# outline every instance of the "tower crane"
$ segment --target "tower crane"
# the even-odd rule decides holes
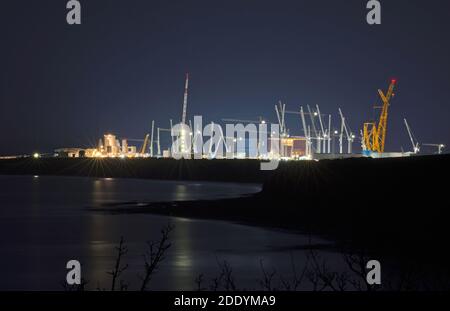
[[[150,157],[153,157],[154,155],[154,151],[153,153],[154,147],[154,130],[155,122],[156,121],[152,120],[151,130],[150,147]]]
[[[316,109],[319,121],[320,126],[320,130],[321,128],[318,138],[319,147],[322,143],[321,141],[323,140],[322,153],[326,153],[326,131],[323,124],[322,120],[322,116],[320,112],[319,105],[316,105]]]
[[[321,146],[320,142],[319,135],[316,128],[315,123],[314,117],[315,117],[319,114],[316,112],[313,113],[309,105],[307,105],[308,113],[310,117],[311,123],[312,128],[317,142],[317,146],[316,149],[318,153],[321,153]]]
[[[341,131],[339,140],[340,144],[340,153],[343,153],[343,134],[345,130],[345,132],[347,139],[348,146],[347,150],[348,154],[352,154],[352,146],[355,136],[351,131],[348,126],[345,118],[340,108],[338,108],[339,114],[341,118]]]
[[[300,115],[304,132],[304,136],[306,137],[306,148],[305,153],[308,157],[312,157],[313,150],[312,149],[312,143],[310,133],[310,129],[306,124],[305,115],[302,105],[300,108]]]
[[[189,77],[189,73],[186,73],[185,87],[183,101],[182,112],[182,116],[181,120],[182,124],[186,124],[187,106],[188,95]]]
[[[188,97],[189,77],[189,73],[186,73],[186,77],[185,84],[183,101],[182,110],[182,114],[181,123],[183,126],[187,125],[186,120],[187,122],[187,111]],[[179,146],[179,150],[177,150],[183,154],[187,152],[191,153],[191,150],[187,150],[186,141],[186,139],[188,139],[187,135],[191,135],[191,132],[188,133],[187,134],[183,128],[180,132],[180,139],[181,143]],[[171,124],[171,128],[172,130],[172,126]]]
[[[396,84],[396,80],[392,79],[386,95],[379,88],[378,92],[380,97],[382,101],[382,107],[374,107],[377,108],[381,108],[381,113],[378,122],[368,122],[364,123],[363,131],[363,135],[364,145],[368,151],[377,152],[381,153],[384,152],[387,129],[388,110],[392,96],[394,96],[394,89]]]
[[[285,111],[286,105],[279,101],[279,106],[275,105],[275,109],[278,121],[280,128],[281,136],[283,137],[287,136],[287,133],[285,121]]]

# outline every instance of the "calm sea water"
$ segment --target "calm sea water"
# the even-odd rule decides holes
[[[139,214],[122,214],[116,215],[90,210],[102,206],[106,203],[117,203],[131,201],[143,202],[234,197],[259,191],[262,186],[245,184],[156,181],[129,179],[103,179],[70,177],[0,176],[0,290],[61,290],[67,271],[65,267],[68,260],[77,259],[82,263],[82,275],[88,282],[88,289],[109,288],[111,279],[107,272],[113,268],[115,260],[115,248],[122,235],[125,239],[129,252],[123,260],[130,265],[123,276],[131,289],[137,289],[140,283],[139,275],[143,272],[143,255],[146,250],[146,241],[158,240],[160,229],[170,222],[176,227],[171,236],[172,247],[168,251],[166,259],[150,284],[150,289],[161,290],[195,290],[195,278],[202,273],[207,283],[219,274],[218,262],[225,260],[231,265],[238,287],[252,289],[259,288],[258,281],[261,277],[261,260],[266,268],[275,268],[278,274],[288,277],[292,271],[292,257],[299,271],[305,260],[304,251],[300,249],[310,242],[310,237],[294,234],[218,221],[198,220]],[[341,256],[327,251],[327,256],[332,259]],[[318,239],[313,239],[313,243],[325,243]]]

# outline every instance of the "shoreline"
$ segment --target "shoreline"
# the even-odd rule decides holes
[[[157,159],[135,159],[128,161],[117,159],[60,159],[54,158],[7,160],[0,160],[0,175],[39,175],[132,178],[158,180],[248,183],[263,183],[262,191],[257,194],[236,198],[189,201],[145,203],[136,208],[136,202],[128,202],[125,207],[109,207],[111,213],[148,213],[189,218],[223,220],[242,224],[287,230],[322,236],[345,246],[415,257],[437,257],[444,260],[450,258],[445,251],[448,235],[448,183],[446,179],[450,174],[450,155],[378,159],[360,158],[334,160],[281,162],[276,171],[259,171],[259,161],[249,160],[185,160]],[[107,207],[99,210],[108,211]]]
[[[17,159],[0,159],[0,175],[32,175],[75,176],[106,178],[130,178],[160,180],[219,182],[250,183],[264,183],[273,171],[260,171],[260,162],[256,160],[184,160],[147,158],[128,159],[106,158],[102,159],[90,158],[21,158]]]
[[[261,193],[248,194],[233,198],[209,199],[178,201],[142,202],[132,201],[106,204],[98,208],[89,208],[90,212],[107,213],[113,215],[140,214],[162,216],[211,221],[219,221],[269,230],[273,230],[287,233],[318,237],[328,242],[328,248],[341,252],[346,250],[390,257],[405,260],[410,259],[410,255],[417,250],[412,246],[402,248],[402,252],[398,251],[397,245],[385,244],[386,240],[380,239],[380,245],[374,248],[374,244],[368,245],[362,241],[368,236],[358,238],[353,234],[353,230],[328,231],[319,226],[312,226],[307,219],[300,221],[289,213],[273,217],[268,207],[260,202],[271,200]],[[259,213],[255,213],[254,206],[259,204],[263,206]]]

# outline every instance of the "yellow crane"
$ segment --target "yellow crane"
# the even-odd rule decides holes
[[[147,152],[146,151],[148,145],[149,137],[151,135],[147,134],[146,134],[140,153],[140,155],[143,155]]]
[[[379,89],[378,92],[383,104],[381,107],[374,107],[377,108],[381,108],[381,113],[378,122],[368,122],[364,123],[363,132],[363,145],[365,150],[380,153],[384,152],[385,147],[385,143],[387,128],[388,110],[392,96],[394,96],[394,89],[396,84],[396,80],[392,78],[390,85],[386,94],[384,94],[382,90]]]

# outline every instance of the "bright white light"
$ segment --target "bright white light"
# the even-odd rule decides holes
[[[335,129],[334,134],[338,134],[338,131],[336,130]]]
[[[34,153],[33,156],[33,158],[38,159],[36,158],[40,158],[40,154],[38,153]]]
[[[266,121],[264,120],[261,121],[262,124],[266,124]]]
[[[314,116],[317,116],[319,114],[316,112],[314,112]]]

